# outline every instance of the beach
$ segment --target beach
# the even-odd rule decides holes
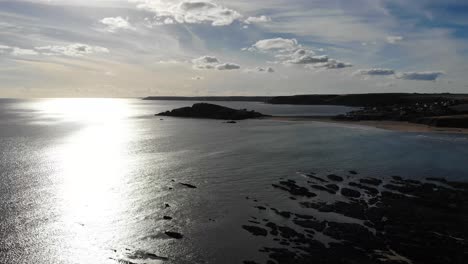
[[[341,124],[349,126],[365,126],[394,131],[407,132],[439,133],[447,133],[464,134],[468,134],[468,129],[462,128],[457,128],[437,127],[421,124],[414,123],[403,121],[353,121],[337,120],[332,117],[324,116],[276,116],[265,118],[270,120],[283,121],[306,122],[323,122],[328,123]]]

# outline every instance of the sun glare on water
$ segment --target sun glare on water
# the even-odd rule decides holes
[[[121,212],[125,210],[128,199],[124,196],[129,179],[128,174],[129,162],[130,122],[128,122],[129,107],[125,100],[113,99],[54,99],[41,103],[41,111],[46,115],[68,122],[75,122],[79,124],[78,129],[65,137],[62,142],[52,152],[52,159],[57,165],[56,181],[60,183],[57,192],[61,210],[62,222],[68,233],[72,233],[73,239],[68,241],[70,248],[81,248],[85,251],[91,247],[93,243],[102,243],[112,238],[112,229]]]
[[[128,117],[131,113],[128,102],[123,99],[108,99],[92,98],[80,99],[71,98],[67,99],[51,99],[40,102],[37,107],[40,112],[47,117],[61,119],[65,121],[91,123],[106,123],[122,119]]]

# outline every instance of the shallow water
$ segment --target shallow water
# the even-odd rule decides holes
[[[468,181],[468,137],[464,135],[392,132],[373,128],[313,122],[295,122],[264,120],[249,120],[234,124],[225,124],[221,121],[153,117],[155,113],[191,104],[191,102],[157,101],[143,101],[135,99],[60,99],[20,100],[0,99],[0,263],[116,263],[119,258],[138,263],[160,263],[157,259],[129,258],[130,253],[139,250],[170,258],[164,263],[237,263],[258,255],[258,241],[240,228],[252,212],[252,205],[246,196],[287,209],[291,204],[270,186],[280,178],[302,177],[296,172],[341,172],[355,169],[362,174],[377,177],[396,175],[418,179],[431,176],[463,181]],[[254,109],[266,114],[283,115],[332,115],[345,112],[348,108],[328,106],[275,106],[258,103],[224,102],[225,106]],[[173,240],[164,235],[164,231],[177,231],[185,236],[180,240]],[[179,182],[197,185],[196,190],[183,187]],[[174,218],[170,221],[161,219],[166,215]]]

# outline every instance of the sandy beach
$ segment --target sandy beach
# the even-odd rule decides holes
[[[435,127],[422,124],[413,123],[401,121],[347,121],[335,120],[330,117],[316,116],[274,116],[267,119],[274,120],[283,121],[306,122],[323,122],[341,124],[360,126],[366,126],[395,131],[410,132],[420,132],[443,133],[468,134],[468,129],[460,128],[439,127]]]

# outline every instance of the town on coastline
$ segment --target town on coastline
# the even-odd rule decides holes
[[[422,124],[437,127],[468,128],[468,94],[452,94],[448,93],[436,94],[400,93],[383,93],[381,94],[360,94],[338,95],[304,95],[269,97],[262,96],[202,97],[148,97],[143,100],[171,100],[194,101],[251,101],[272,104],[311,105],[336,105],[360,107],[360,109],[330,118],[337,121],[401,121]],[[158,115],[187,117],[241,120],[241,119],[267,117],[260,113],[244,110],[236,110],[204,103],[206,104],[195,104],[192,108],[188,107],[166,112]]]

